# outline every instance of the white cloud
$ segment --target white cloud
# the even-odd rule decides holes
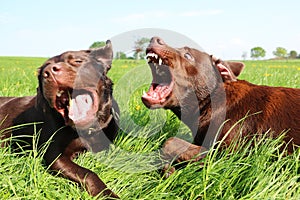
[[[223,10],[217,9],[213,10],[207,10],[193,11],[189,11],[180,13],[179,15],[185,17],[190,17],[203,16],[218,15],[223,13]]]
[[[248,46],[248,43],[242,39],[237,37],[236,38],[232,38],[230,41],[231,44],[234,45],[243,47]]]
[[[117,17],[112,19],[113,22],[122,23],[129,23],[131,24],[139,22],[145,22],[147,19],[149,22],[149,19],[156,19],[167,18],[172,16],[172,13],[164,11],[147,11],[149,12],[140,13],[136,13],[123,16]]]
[[[145,20],[154,19],[160,19],[164,18],[165,19],[173,17],[179,17],[177,16],[184,17],[189,17],[206,16],[217,15],[223,13],[223,10],[217,9],[213,10],[209,10],[195,11],[190,11],[179,13],[172,12],[168,11],[160,11],[158,10],[145,12],[143,13],[136,13],[118,17],[112,19],[113,22],[124,23],[131,23],[144,22]]]
[[[113,19],[113,21],[118,22],[123,22],[121,23],[128,22],[139,21],[145,19],[146,15],[141,13],[137,13],[135,14],[131,14],[129,15],[116,18]]]

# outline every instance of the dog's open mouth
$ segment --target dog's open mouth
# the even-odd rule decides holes
[[[60,88],[57,90],[54,108],[64,117],[66,123],[69,124],[71,120],[74,125],[79,127],[83,127],[88,125],[92,123],[96,120],[96,113],[98,109],[98,99],[95,91],[87,89],[76,89],[76,90],[69,88]]]
[[[148,91],[149,92],[144,93],[142,97],[142,99],[145,105],[150,108],[157,108],[162,107],[169,98],[171,96],[174,84],[171,73],[170,68],[168,65],[169,64],[169,60],[167,58],[161,57],[156,53],[152,50],[149,50],[145,53],[147,53],[146,57],[148,61],[149,66],[150,66],[153,78],[151,85]]]

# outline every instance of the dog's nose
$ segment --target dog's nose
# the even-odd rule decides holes
[[[152,37],[152,39],[150,41],[151,44],[161,45],[165,45],[165,43],[161,38],[157,37]]]
[[[54,74],[56,74],[60,72],[61,70],[61,66],[59,65],[53,65],[51,68],[51,72]]]
[[[52,66],[47,66],[44,70],[43,74],[44,78],[46,78],[50,76],[50,74],[56,75],[60,73],[61,69],[61,66],[59,65],[50,65]]]

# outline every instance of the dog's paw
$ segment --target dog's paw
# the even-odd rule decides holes
[[[176,170],[175,167],[171,166],[170,164],[166,164],[162,170],[162,175],[164,179],[166,179],[170,177]]]

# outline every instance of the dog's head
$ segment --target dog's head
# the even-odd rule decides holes
[[[98,123],[102,129],[108,124],[111,118],[112,94],[112,81],[107,77],[107,73],[111,66],[113,56],[111,43],[108,39],[105,46],[101,48],[88,50],[76,51],[69,51],[49,59],[39,68],[39,73],[38,77],[39,81],[39,85],[37,99],[37,106],[41,107],[45,112],[49,106],[57,111],[63,117],[66,125],[76,126],[76,128],[83,129],[93,126]]]
[[[148,62],[152,72],[153,80],[147,93],[142,96],[142,100],[145,105],[150,108],[162,108],[160,107],[169,108],[180,107],[185,98],[189,98],[189,93],[194,93],[199,101],[206,99],[216,87],[225,82],[236,81],[238,76],[244,67],[244,64],[239,62],[225,62],[206,53],[189,47],[177,48],[173,48],[167,45],[161,38],[153,37],[151,40],[149,45],[146,50]]]

